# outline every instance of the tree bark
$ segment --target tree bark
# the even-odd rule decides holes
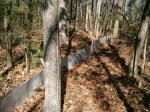
[[[139,85],[137,86],[142,87],[142,82],[144,71],[146,59],[146,55],[147,43],[147,39],[146,37],[145,43],[143,57],[143,61],[141,71],[139,83]]]
[[[44,0],[43,3],[43,24],[44,48],[44,71],[43,69],[44,76],[45,94],[45,98],[44,111],[47,112],[60,112],[61,110],[61,78],[60,71],[59,52],[59,47],[58,28],[58,0]]]
[[[91,36],[93,33],[92,31],[93,27],[92,23],[93,23],[91,10],[92,8],[90,4],[88,4],[89,10],[88,9],[89,19],[89,31]]]
[[[82,25],[83,19],[82,21],[83,17],[83,13],[82,2],[80,4],[80,23],[81,27]]]
[[[85,31],[89,30],[88,29],[88,9],[89,11],[88,6],[87,4],[86,11],[86,15],[85,24],[84,28],[85,26]],[[89,0],[88,1],[89,3]]]
[[[71,0],[70,13],[70,25],[72,21],[72,8],[73,0]]]
[[[27,30],[27,35],[24,35],[24,39],[25,53],[26,67],[26,72],[29,72],[30,71],[31,61],[31,55],[30,48],[31,48],[29,34]]]
[[[9,68],[12,66],[12,43],[11,39],[12,41],[11,37],[12,39],[12,34],[11,33],[13,32],[9,32],[8,36],[7,34],[5,34],[6,36],[6,50],[7,48],[6,53],[6,67]]]
[[[120,18],[120,14],[122,10],[123,0],[119,0],[118,3],[117,16],[115,20],[114,28],[113,33],[113,41],[111,42],[115,42],[117,37],[118,37],[119,24]]]
[[[141,28],[139,32],[137,37],[136,38],[134,51],[133,56],[131,59],[130,66],[130,74],[128,75],[133,76],[136,78],[138,78],[138,70],[137,72],[138,63],[140,56],[141,55],[144,44],[144,40],[145,40],[148,29],[150,22],[150,11],[149,13],[150,7],[150,1],[148,0],[147,0],[145,6],[142,17],[141,22]]]
[[[96,37],[98,37],[100,24],[100,16],[101,8],[102,0],[98,0],[97,4],[96,15],[95,28],[95,33]]]
[[[109,31],[110,32],[111,31],[112,21],[112,15],[114,7],[114,0],[111,0],[107,6],[107,19],[104,29],[104,35],[106,31],[108,32]]]
[[[78,29],[78,24],[79,16],[78,18],[79,10],[79,2],[80,1],[76,0],[76,8],[75,13],[76,17],[75,24],[75,31],[79,30]]]
[[[12,42],[11,44],[12,40],[11,42],[12,34],[12,32],[10,31],[8,32],[8,28],[10,30],[10,29],[9,26],[10,28],[9,23],[10,25],[9,20],[6,14],[7,10],[6,12],[6,7],[5,9],[4,22],[5,35],[6,45],[6,67],[9,68],[12,66]]]
[[[66,28],[67,24],[66,26],[67,22],[67,1],[65,0],[59,0],[59,33],[60,41],[61,43],[65,43],[68,42],[68,38],[66,34]]]

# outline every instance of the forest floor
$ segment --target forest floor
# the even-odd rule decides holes
[[[117,44],[111,45],[104,43],[100,44],[98,48],[92,52],[92,53],[85,61],[78,64],[67,70],[63,70],[62,75],[62,92],[63,112],[150,112],[150,81],[148,80],[150,76],[150,60],[147,60],[145,67],[145,75],[142,81],[143,87],[139,88],[138,85],[138,81],[128,76],[128,71],[127,73],[128,68],[129,60],[131,56],[132,48],[126,41],[119,37]],[[25,68],[25,62],[26,61],[22,60],[11,70],[2,77],[1,75],[0,84],[0,97],[6,94],[16,86],[25,80],[29,79],[31,77],[42,70],[42,64],[39,62],[34,69],[29,72],[31,73],[26,73]],[[95,37],[91,37],[86,32],[80,31],[72,34],[71,44],[69,47],[65,44],[62,45],[61,50],[61,58],[67,55],[75,52],[81,49],[85,48],[91,44],[91,41],[96,40]],[[38,91],[36,95],[32,97],[32,100],[28,100],[23,106],[15,112],[28,112],[26,111],[35,112],[43,112],[44,100],[44,91]],[[6,71],[4,67],[5,66],[4,59],[5,50],[3,48],[0,52],[0,74],[4,74]],[[16,58],[23,56],[23,50],[22,45],[18,45],[13,48],[15,53]],[[33,46],[40,46],[41,42],[37,42],[33,43]]]

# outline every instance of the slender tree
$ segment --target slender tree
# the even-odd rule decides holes
[[[89,30],[91,36],[93,32],[92,31],[93,25],[92,22],[93,24],[92,12],[91,14],[92,6],[90,2],[88,5],[89,8],[88,13],[89,17],[88,15],[89,19]]]
[[[70,13],[70,25],[72,21],[72,12],[73,6],[72,8],[73,2],[73,0],[71,0]]]
[[[24,31],[26,32],[22,33],[24,43],[24,47],[25,51],[24,54],[25,54],[26,68],[26,72],[29,72],[30,71],[30,67],[31,63],[30,64],[31,58],[30,60],[31,57],[30,46],[29,31],[31,28],[28,27],[32,26],[26,21],[30,20],[28,19],[28,15],[31,10],[29,12],[29,7],[27,6],[25,1],[22,0],[21,5],[22,5],[21,10],[22,8],[22,25],[23,31]]]
[[[78,5],[79,1],[77,0],[76,1],[75,14],[75,20],[74,27],[76,32],[78,29],[78,16],[79,10],[78,12],[79,8]]]
[[[135,76],[133,77],[138,78],[138,74],[137,76],[138,72],[137,70],[138,66],[138,63],[140,56],[141,55],[144,44],[144,43],[148,29],[150,22],[150,0],[146,0],[146,2],[143,13],[141,20],[141,26],[137,37],[136,38],[135,43],[133,56],[132,56],[130,64],[130,76]]]
[[[86,9],[86,16],[84,28],[86,32],[88,29],[88,11],[89,9],[87,4]],[[88,0],[88,4],[89,2],[89,0]]]
[[[11,42],[12,37],[12,33],[10,29],[10,21],[8,16],[7,15],[7,10],[5,6],[5,9],[4,22],[5,35],[6,45],[6,67],[9,68],[12,66],[12,40]]]
[[[66,26],[67,22],[67,0],[59,0],[59,33],[60,41],[65,43],[68,42],[68,38],[66,34],[66,30],[67,24]]]
[[[79,15],[80,21],[80,25],[82,26],[83,19],[82,21],[83,17],[83,11],[82,0],[80,3],[80,17]]]
[[[108,11],[106,23],[103,30],[105,30],[103,31],[104,33],[105,35],[105,31],[109,31],[111,30],[112,22],[113,19],[112,16],[113,11],[114,7],[114,0],[110,0],[108,5],[107,6],[107,13]]]
[[[120,14],[122,10],[123,2],[123,0],[118,0],[117,14],[115,21],[113,33],[113,41],[111,42],[115,42],[115,41],[118,36],[118,32],[119,28],[120,17],[121,15]]]
[[[97,5],[96,11],[96,15],[95,28],[95,33],[96,37],[98,37],[100,24],[100,18],[101,8],[102,0],[98,0]]]
[[[144,71],[145,64],[146,60],[146,55],[147,43],[147,39],[146,37],[145,43],[143,57],[143,63],[142,64],[140,77],[139,84],[138,86],[141,87],[142,86],[142,82]]]
[[[58,28],[58,0],[43,0],[43,26],[44,48],[44,69],[43,71],[45,79],[44,78],[45,92],[45,98],[44,111],[47,112],[60,112],[61,110],[61,77],[60,72],[59,53],[59,47]]]

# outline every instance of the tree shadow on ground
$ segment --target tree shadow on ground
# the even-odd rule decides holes
[[[108,42],[109,47],[111,48],[112,52],[119,60],[118,61],[124,70],[126,74],[126,76],[118,77],[120,78],[115,78],[115,80],[120,82],[124,85],[123,86],[127,87],[128,86],[133,86],[137,88],[143,95],[142,99],[142,103],[144,106],[145,107],[148,109],[150,109],[150,95],[146,93],[144,89],[140,88],[136,85],[138,85],[138,83],[134,77],[129,77],[129,67],[125,65],[125,60],[119,56],[119,54],[116,48],[112,45],[111,46]],[[149,78],[143,77],[145,81],[149,83],[150,81],[150,80],[147,79]]]
[[[144,94],[142,100],[143,105],[148,109],[150,110],[150,95],[149,94],[145,94],[147,93],[142,89],[140,89],[143,94]]]
[[[120,64],[127,76],[129,73],[129,67],[125,64],[125,60],[119,56],[119,54],[117,48],[116,48],[112,45],[108,43],[109,46],[111,50],[113,55],[115,55],[118,60],[117,60]]]
[[[63,67],[61,71],[61,75],[62,73],[61,77],[62,81],[61,82],[61,100],[62,98],[61,105],[62,103],[61,107],[61,111],[63,111],[64,99],[65,99],[66,91],[67,75],[68,73],[68,66],[65,67]],[[65,56],[67,56],[71,53],[72,43],[73,38],[70,38],[69,41],[66,52]],[[73,35],[74,31],[75,30],[73,30],[69,32],[69,37],[71,37]],[[68,65],[68,63],[66,64]]]
[[[138,97],[138,100],[139,104],[144,106],[145,108],[149,110],[150,108],[150,95],[145,89],[141,88],[138,87],[138,82],[135,78],[131,77],[128,76],[128,66],[125,65],[125,63],[124,59],[120,57],[118,52],[116,48],[114,46],[110,45],[109,44],[110,49],[111,47],[112,53],[109,52],[109,50],[105,49],[100,50],[99,53],[96,53],[95,56],[100,62],[102,66],[105,70],[107,74],[109,79],[105,82],[108,83],[113,84],[114,87],[117,91],[117,93],[120,99],[123,101],[126,108],[128,112],[130,112],[134,111],[134,108],[130,106],[127,102],[127,99],[125,99],[125,96],[122,90],[121,92],[121,89],[120,89],[118,84],[120,83],[125,87],[134,87],[136,91],[137,90],[139,95],[142,94],[142,99],[141,101]],[[106,56],[110,58],[111,58],[111,55],[113,55],[117,57],[118,58],[116,62],[117,63],[119,62],[122,68],[126,74],[124,77],[123,75],[120,77],[116,75],[112,75],[109,70],[105,63],[103,62],[102,61],[99,56]],[[146,80],[145,77],[144,79]],[[147,82],[149,82],[148,80]]]
[[[68,68],[68,66],[65,67],[63,67],[62,70],[62,77],[61,75],[62,79],[61,77],[62,81],[62,85],[61,83],[62,87],[62,91],[61,95],[62,99],[62,107],[61,107],[63,111],[64,100],[66,93],[66,89],[67,75],[69,71]],[[75,31],[74,29],[70,31],[69,37],[70,37],[66,52],[65,56],[66,58],[69,54],[70,55],[72,47],[72,41],[74,40],[75,36],[80,36],[78,35],[74,35]],[[89,43],[91,41],[87,39],[88,38],[84,39],[85,37],[84,38],[81,34],[80,37],[81,41],[88,43],[87,42]],[[70,61],[67,61],[67,66],[68,64],[68,62]],[[70,59],[66,59],[68,60]]]
[[[110,72],[105,63],[99,58],[99,54],[95,53],[94,54],[96,58],[101,64],[102,66],[105,70],[105,72],[106,72],[109,79],[109,82],[111,82],[111,85],[112,83],[117,92],[119,98],[123,101],[124,105],[126,108],[127,112],[134,112],[134,108],[129,105],[126,98],[125,97],[125,96],[123,92],[120,88],[118,84],[118,81],[115,81],[117,80],[113,78],[113,76]]]
[[[144,73],[143,79],[148,83],[150,83],[150,78],[146,77],[146,75]]]

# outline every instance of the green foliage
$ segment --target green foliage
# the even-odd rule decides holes
[[[33,49],[36,53],[37,51],[37,54],[41,57],[45,56],[43,55],[44,53],[43,48],[40,46],[37,47],[36,47]]]
[[[43,2],[41,0],[37,0],[37,3],[40,4]]]
[[[26,3],[30,10],[32,7],[32,5],[30,0],[27,0]]]
[[[31,23],[33,20],[34,14],[35,13],[31,12],[28,14],[28,18]]]
[[[130,0],[129,4],[127,5],[130,7],[131,7],[135,4],[136,0]]]
[[[4,78],[2,74],[0,74],[0,80],[4,80]]]
[[[38,63],[41,63],[40,59],[44,57],[44,52],[42,47],[40,46],[33,48],[32,51],[32,66],[30,67],[35,68],[33,67],[37,66]]]
[[[24,25],[24,29],[29,29],[32,25],[29,19],[25,19],[24,22],[23,27]]]
[[[2,22],[4,17],[5,11],[6,9],[6,13],[9,18],[10,25],[14,27],[15,25],[19,25],[24,24],[24,27],[31,27],[31,25],[34,15],[35,12],[33,12],[40,3],[41,5],[41,0],[33,0],[35,1],[28,0],[23,4],[25,5],[20,7],[21,3],[20,5],[18,1],[17,0],[15,4],[11,2],[13,1],[11,0],[6,1],[4,0],[0,0],[0,21]],[[22,18],[23,14],[25,18],[26,17],[24,21],[26,23],[22,23]]]
[[[4,1],[2,0],[0,0],[0,21],[2,21],[3,16],[5,12],[5,5],[6,5]]]
[[[20,20],[20,24],[21,22],[21,16],[23,13],[23,12],[20,8],[16,7],[10,11],[10,19],[11,21],[10,22],[11,26],[17,25]]]
[[[12,46],[15,46],[21,43],[23,43],[23,39],[21,38],[17,38],[13,41],[12,42]]]

